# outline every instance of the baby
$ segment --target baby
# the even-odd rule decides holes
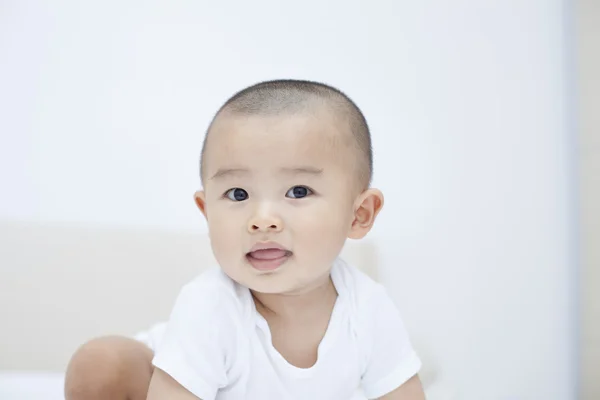
[[[399,313],[383,287],[338,257],[347,238],[360,239],[369,232],[384,202],[381,191],[369,187],[372,173],[371,139],[367,123],[359,108],[341,91],[321,83],[293,80],[278,80],[256,84],[237,93],[220,108],[208,130],[201,155],[201,177],[204,190],[195,193],[195,203],[207,219],[213,252],[220,267],[202,274],[182,289],[165,330],[151,348],[140,341],[116,337],[93,340],[80,348],[72,358],[66,377],[66,400],[124,399],[148,400],[327,399],[371,399],[424,400],[424,394],[417,374],[422,364],[411,345]]]

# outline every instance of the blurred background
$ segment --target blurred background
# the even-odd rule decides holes
[[[600,240],[600,1],[468,0],[283,2],[264,0],[251,2],[155,1],[52,2],[2,0],[0,6],[0,225],[0,366],[3,371],[57,369],[35,360],[54,346],[49,330],[76,331],[81,319],[94,320],[93,310],[54,327],[52,315],[33,312],[49,302],[62,311],[93,292],[118,312],[120,301],[110,303],[111,291],[127,273],[127,265],[103,278],[103,268],[82,272],[82,263],[63,264],[55,269],[33,269],[23,261],[63,230],[102,231],[109,239],[121,232],[187,238],[206,233],[206,226],[191,197],[199,187],[198,160],[204,132],[215,111],[234,92],[257,81],[279,78],[317,79],[342,89],[362,108],[371,127],[375,152],[375,185],[386,195],[386,205],[369,239],[377,245],[378,274],[400,308],[413,337],[461,399],[599,399],[600,327]],[[72,292],[81,273],[94,278],[98,285]],[[55,300],[68,291],[80,295],[58,305]],[[165,273],[179,274],[165,255]],[[94,326],[98,335],[114,327]],[[77,234],[72,246],[62,247],[77,253]],[[146,300],[130,303],[141,309]],[[97,257],[92,251],[80,259]]]

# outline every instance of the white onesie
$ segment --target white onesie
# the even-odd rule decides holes
[[[161,339],[153,345],[155,352],[154,365],[170,375],[193,394],[204,400],[238,400],[242,399],[281,400],[304,399],[317,400],[378,398],[400,386],[419,371],[421,363],[412,347],[397,309],[382,286],[357,269],[338,259],[332,268],[331,276],[338,295],[326,333],[318,348],[317,364],[309,368],[298,368],[288,363],[273,346],[268,323],[256,310],[250,291],[234,282],[218,268],[205,272],[182,289]]]

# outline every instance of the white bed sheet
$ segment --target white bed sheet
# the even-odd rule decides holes
[[[44,372],[14,372],[0,371],[0,400],[64,400],[64,374],[60,373]],[[427,400],[454,400],[458,399],[455,393],[449,390],[447,386],[440,382],[438,382],[426,388]]]
[[[0,371],[0,400],[64,400],[64,374],[60,373],[44,372],[16,372]]]

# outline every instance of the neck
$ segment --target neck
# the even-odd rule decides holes
[[[268,294],[251,291],[258,311],[266,317],[266,315],[280,317],[296,316],[312,312],[317,309],[321,309],[325,305],[333,305],[337,297],[337,292],[329,274],[311,286],[295,292],[276,294]]]

